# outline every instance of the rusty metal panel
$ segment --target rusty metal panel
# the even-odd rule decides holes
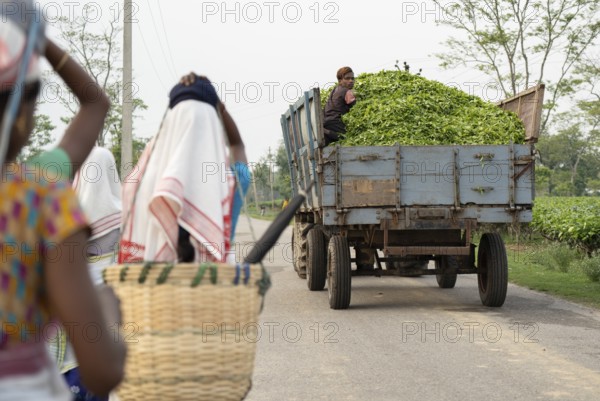
[[[398,193],[398,184],[396,176],[396,149],[392,147],[340,147],[337,160],[339,173],[337,179],[341,192],[338,198],[338,207],[343,208],[357,207],[390,206],[396,205]]]
[[[365,207],[389,205],[394,205],[396,197],[396,179],[377,180],[365,178],[359,179],[342,180],[342,198],[341,207]]]
[[[416,246],[394,247],[388,247],[383,251],[387,255],[395,255],[399,256],[416,255],[469,255],[471,250],[470,243],[468,246],[458,247],[434,246]]]

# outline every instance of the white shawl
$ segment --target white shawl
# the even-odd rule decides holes
[[[90,240],[96,239],[118,228],[121,223],[121,185],[114,156],[109,150],[101,147],[94,147],[86,160],[75,176],[73,185],[81,205],[90,223],[92,232]]]
[[[207,103],[188,99],[179,103],[166,114],[160,131],[147,145],[134,171],[123,182],[123,236],[120,244],[119,263],[150,261],[174,262],[177,258],[178,225],[187,230],[196,249],[196,260],[223,262],[230,246],[231,212],[234,182],[230,171],[222,123],[215,109]]]

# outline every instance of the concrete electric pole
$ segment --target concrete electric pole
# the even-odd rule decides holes
[[[132,131],[133,126],[132,116],[133,112],[132,77],[132,22],[133,17],[132,12],[132,0],[124,0],[124,22],[123,67],[122,120],[121,143],[121,179],[123,180],[128,173],[133,170]]]

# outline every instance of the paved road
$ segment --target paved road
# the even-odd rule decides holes
[[[291,264],[291,227],[281,236],[279,246],[270,254],[264,265],[272,275],[273,286],[267,295],[265,308],[261,316],[261,337],[258,343],[253,387],[247,401],[368,400],[382,401],[411,400],[499,400],[599,400],[600,396],[600,312],[511,285],[505,305],[500,308],[485,308],[480,304],[475,276],[460,275],[455,289],[439,290],[433,276],[415,278],[377,277],[353,277],[351,305],[348,310],[336,311],[329,309],[326,291],[309,293],[305,280],[298,279]],[[238,249],[244,249],[243,243],[252,241],[246,216],[241,216],[237,235]],[[258,237],[270,223],[253,219],[252,224]]]

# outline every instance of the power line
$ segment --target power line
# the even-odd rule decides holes
[[[164,34],[171,63],[175,72],[177,71],[176,68],[172,54],[170,44],[168,38],[167,32],[164,21],[162,9],[160,5],[160,1],[156,1],[159,9],[159,16],[160,16]]]
[[[154,29],[154,32],[158,40],[158,42],[163,58],[165,61],[168,59],[164,50],[164,48],[159,34],[158,33],[158,29],[157,25],[152,8],[151,4],[150,4],[149,0],[146,0],[146,1],[148,5]],[[176,74],[172,64],[167,63],[166,61],[167,66],[171,71],[172,72],[174,81],[176,78]]]
[[[151,55],[150,54],[148,47],[145,41],[144,36],[138,23],[137,25],[142,41],[143,44],[147,54],[151,62],[150,63],[159,81],[163,87],[163,88],[166,92],[167,88],[167,87],[164,83],[160,77],[160,75],[157,70],[155,65],[156,64],[151,61],[153,60]]]

